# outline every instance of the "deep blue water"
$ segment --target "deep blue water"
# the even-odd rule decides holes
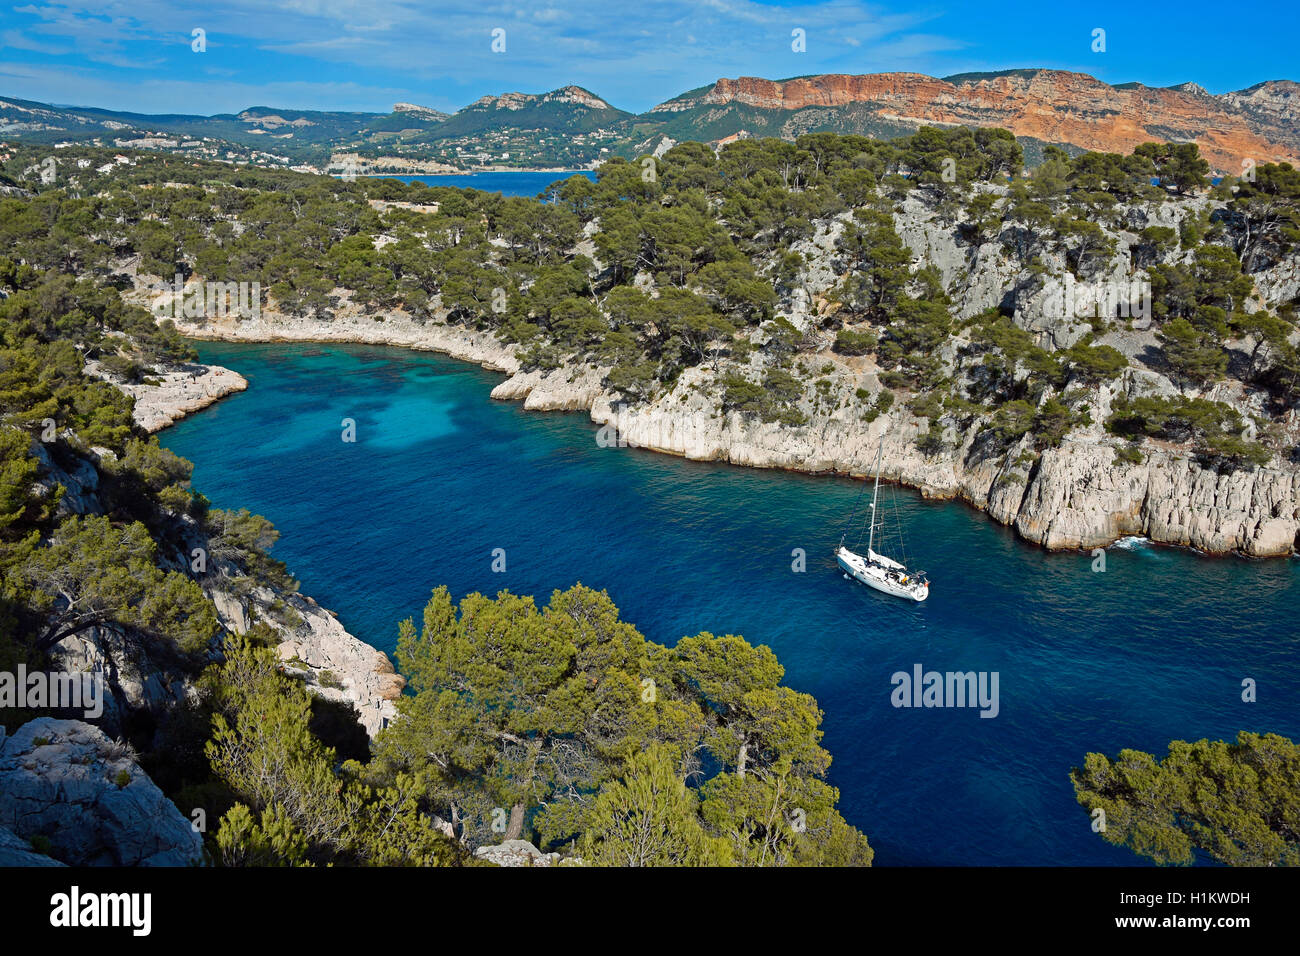
[[[553,183],[577,175],[595,179],[595,173],[587,170],[538,172],[532,171],[477,172],[462,174],[408,176],[387,176],[403,182],[422,182],[430,186],[441,186],[461,188],[470,188],[486,192],[499,192],[506,196],[536,196]]]
[[[962,504],[928,502],[899,489],[912,557],[932,576],[932,597],[919,607],[843,580],[829,553],[861,487],[859,482],[691,462],[638,450],[600,447],[586,415],[534,413],[487,397],[500,376],[437,355],[376,347],[198,344],[203,361],[235,368],[251,387],[161,433],[163,444],[195,462],[195,484],[219,507],[247,507],[271,518],[284,535],[275,550],[310,593],[360,638],[391,652],[399,619],[418,615],[433,586],[447,584],[455,596],[504,589],[545,598],[577,581],[608,590],[624,617],[659,643],[707,630],[770,645],[786,668],[786,683],[818,698],[843,814],[868,834],[880,864],[1128,864],[1138,858],[1103,842],[1074,800],[1067,773],[1088,752],[1137,748],[1163,755],[1170,739],[1233,738],[1240,729],[1300,735],[1300,635],[1294,622],[1300,562],[1212,558],[1146,545],[1108,550],[1105,573],[1093,573],[1089,554],[1045,554]],[[970,709],[894,709],[890,676],[918,664],[934,670],[998,671],[1001,714],[986,720]],[[1240,701],[1243,677],[1258,681],[1258,703]],[[342,418],[357,420],[357,443],[340,441]],[[793,548],[807,549],[807,572],[791,571]],[[507,573],[491,573],[494,548],[506,549]]]

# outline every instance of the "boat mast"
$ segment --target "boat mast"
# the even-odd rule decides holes
[[[881,459],[883,452],[883,434],[878,450],[878,454],[875,481],[871,506],[871,513],[868,550],[868,561],[872,552],[874,537],[874,528],[880,476],[881,464]]]

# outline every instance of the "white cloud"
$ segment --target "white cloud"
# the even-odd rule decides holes
[[[88,71],[74,71],[0,61],[0,76],[8,77],[2,94],[22,99],[148,113],[186,113],[202,115],[237,112],[254,105],[269,105],[292,109],[315,109],[326,103],[328,109],[367,111],[376,103],[386,110],[392,103],[412,100],[417,94],[404,88],[368,86],[346,81],[285,81],[262,84],[169,77],[140,80],[128,76],[120,80],[104,80]],[[446,109],[448,105],[429,102],[425,105]]]
[[[959,48],[954,40],[915,32],[933,17],[898,12],[858,0],[830,0],[789,9],[749,0],[655,0],[613,10],[609,0],[553,0],[538,6],[494,0],[428,4],[413,0],[228,0],[214,4],[189,0],[65,0],[15,9],[26,17],[17,34],[31,53],[64,58],[74,71],[86,62],[161,74],[186,53],[192,27],[207,29],[210,58],[219,52],[222,66],[238,66],[250,90],[267,90],[291,77],[326,75],[339,78],[356,90],[409,87],[421,103],[439,98],[456,107],[481,95],[513,89],[541,91],[576,82],[623,108],[637,111],[721,76],[760,75],[775,77],[851,70],[853,58],[869,57],[874,69],[917,68],[928,54]],[[793,54],[789,40],[794,26],[807,31],[807,53]],[[507,30],[507,53],[491,52],[492,29]],[[178,91],[169,108],[191,108]],[[320,100],[307,106],[340,109],[340,104]],[[366,108],[384,109],[387,102],[370,102]],[[256,101],[269,102],[268,93],[257,93]],[[128,94],[122,106],[138,108]],[[328,88],[311,82],[300,90]],[[80,99],[95,91],[89,84]]]

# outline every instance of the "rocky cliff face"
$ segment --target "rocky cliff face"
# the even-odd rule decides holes
[[[310,692],[330,700],[350,703],[359,722],[371,738],[397,717],[395,703],[406,684],[386,655],[348,632],[333,612],[318,605],[313,598],[300,594],[282,594],[262,586],[245,595],[230,586],[229,579],[218,573],[202,581],[205,593],[212,599],[221,623],[230,632],[243,635],[255,620],[269,626],[278,639],[277,652],[286,673],[303,681]],[[274,609],[282,603],[288,613]]]
[[[857,405],[824,408],[807,399],[800,404],[810,423],[794,428],[722,411],[709,368],[689,369],[670,392],[647,404],[624,409],[602,384],[606,369],[520,371],[492,390],[494,399],[519,400],[534,410],[589,410],[601,445],[639,447],[692,458],[758,467],[862,475],[870,471],[882,440],[885,477],[917,488],[929,497],[962,498],[1033,542],[1050,549],[1094,548],[1131,534],[1215,553],[1234,552],[1255,556],[1288,554],[1300,547],[1300,470],[1282,461],[1270,467],[1222,472],[1202,464],[1188,450],[1148,443],[1142,464],[1125,463],[1115,456],[1120,443],[1103,428],[1116,397],[1176,396],[1174,384],[1157,372],[1135,364],[1114,384],[1100,388],[1090,413],[1093,424],[1074,431],[1062,445],[1035,456],[1026,442],[989,461],[973,447],[978,429],[944,434],[946,448],[929,456],[916,447],[927,424],[900,406],[866,424]],[[956,228],[911,194],[894,211],[895,229],[917,259],[938,269],[955,303],[953,314],[963,319],[1000,306],[1011,308],[1014,322],[1051,349],[1069,347],[1091,329],[1088,321],[1052,313],[1046,287],[1006,254],[996,238],[974,247],[962,242]],[[881,391],[880,370],[868,359],[848,359],[831,351],[831,335],[815,331],[807,300],[792,307],[789,318],[820,346],[806,359],[812,368],[827,368],[834,395]],[[808,283],[813,289],[832,286],[836,275],[834,243],[842,224],[831,221],[798,248],[808,261]],[[1120,286],[1131,281],[1130,248],[1134,235],[1120,231],[1112,258],[1095,265],[1090,281]],[[1262,299],[1274,307],[1296,294],[1294,262],[1286,262],[1256,277]],[[1133,213],[1135,229],[1151,221],[1173,224],[1204,209],[1204,200]],[[1155,344],[1152,333],[1125,329],[1096,339],[1134,358]],[[1205,397],[1261,414],[1263,396],[1225,382]],[[1069,272],[1062,253],[1046,249],[1040,258],[1050,276]],[[1008,467],[1023,454],[1033,465]],[[1288,429],[1300,427],[1293,414]]]
[[[1193,85],[1161,89],[1134,84],[1115,87],[1082,73],[1046,70],[1027,70],[996,74],[973,74],[943,79],[912,73],[850,75],[830,74],[775,81],[752,77],[718,80],[711,88],[657,106],[651,114],[738,103],[764,110],[829,109],[865,103],[882,118],[917,128],[928,123],[1003,127],[1018,135],[1105,152],[1128,152],[1144,141],[1195,141],[1206,158],[1217,171],[1240,174],[1243,160],[1300,162],[1300,130],[1295,121],[1300,83],[1276,81],[1216,97]],[[835,129],[833,115],[822,115],[817,128]]]
[[[395,702],[400,696],[406,681],[396,671],[387,656],[351,635],[332,613],[320,607],[310,598],[298,596],[291,603],[304,620],[301,626],[284,634],[285,639],[278,646],[278,655],[291,673],[298,672],[313,692],[328,699],[348,702],[354,707],[358,720],[372,738],[397,717]]]
[[[30,846],[34,837],[47,843],[52,860],[76,866],[184,866],[202,862],[202,837],[139,767],[129,750],[113,742],[98,729],[80,721],[40,718],[24,725],[0,744],[0,862],[7,858],[22,866],[41,861],[19,860],[22,840]]]
[[[604,426],[595,439],[603,445],[644,448],[698,460],[721,461],[744,466],[864,476],[871,471],[878,447],[883,440],[884,478],[918,488],[929,498],[962,498],[1033,542],[1050,549],[1095,548],[1130,534],[1217,553],[1235,551],[1256,556],[1289,554],[1300,542],[1300,483],[1294,470],[1264,468],[1223,474],[1203,467],[1186,453],[1154,448],[1138,466],[1115,461],[1116,444],[1098,425],[1043,453],[1028,471],[971,458],[972,433],[939,455],[927,456],[915,444],[926,425],[905,411],[894,411],[867,425],[857,413],[844,408],[797,428],[757,422],[738,413],[722,414],[707,390],[693,389],[702,377],[694,370],[670,393],[645,406],[620,410],[604,395],[589,404],[592,420]],[[589,400],[589,385],[555,373],[541,378],[514,377],[494,390],[492,397],[522,399],[532,409],[571,409]],[[1013,461],[1024,448],[1016,448],[1005,457]]]
[[[395,703],[405,683],[386,656],[346,631],[334,615],[307,596],[257,586],[250,591],[235,584],[236,570],[214,555],[209,572],[198,581],[217,611],[218,620],[228,632],[244,635],[255,621],[266,624],[279,637],[278,651],[287,671],[303,680],[314,694],[351,704],[371,738],[396,716]],[[148,644],[137,635],[114,626],[98,626],[64,639],[52,649],[60,668],[66,672],[101,674],[105,685],[104,711],[96,722],[114,734],[121,731],[127,711],[143,710],[157,714],[197,697],[192,675],[167,648]],[[91,515],[105,513],[100,494],[102,461],[113,453],[101,448],[62,464],[55,460],[44,443],[34,440],[31,449],[40,464],[37,489],[47,497],[62,487],[57,514]],[[174,553],[160,553],[160,566],[185,571],[191,548],[207,545],[191,522],[184,546]],[[209,369],[209,373],[224,372],[245,384],[243,378],[223,369]]]
[[[518,92],[507,93],[496,96],[488,95],[480,98],[470,105],[474,108],[489,109],[521,110],[541,103],[559,103],[583,106],[592,109],[608,110],[613,108],[610,104],[583,88],[571,85],[543,94],[529,94]]]
[[[1226,105],[1251,118],[1259,131],[1269,130],[1280,141],[1293,144],[1300,126],[1300,83],[1284,80],[1275,80],[1258,84],[1245,90],[1223,94],[1217,98]]]

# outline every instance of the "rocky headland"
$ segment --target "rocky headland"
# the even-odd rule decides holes
[[[143,383],[113,383],[135,399],[133,415],[137,423],[150,433],[161,430],[188,414],[201,410],[229,395],[245,390],[248,386],[247,381],[236,372],[222,367],[195,364],[185,365],[156,371]]]

